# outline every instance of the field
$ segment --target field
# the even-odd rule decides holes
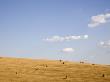
[[[30,59],[14,58],[7,58],[1,57],[0,60],[0,82],[110,82],[110,65],[106,65],[90,64],[83,63],[77,62],[72,62],[56,60],[41,60],[33,59],[35,60]]]

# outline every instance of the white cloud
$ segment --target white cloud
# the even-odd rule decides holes
[[[60,36],[53,36],[49,38],[44,39],[45,41],[50,42],[58,42],[69,41],[82,39],[88,39],[88,35],[75,36],[71,35],[69,36],[62,36],[64,37]]]
[[[108,48],[109,47],[110,49],[110,40],[106,41],[103,41],[99,42],[99,44],[101,47]]]
[[[84,35],[84,39],[88,39],[88,35]]]
[[[107,23],[110,19],[110,13],[105,13],[107,14],[101,14],[94,16],[91,17],[91,21],[88,25],[88,27],[94,27],[94,28],[102,24],[103,24]]]
[[[52,42],[60,42],[64,40],[64,38],[59,36],[52,36],[54,37],[44,39],[45,41]]]
[[[65,48],[61,50],[62,52],[67,53],[71,53],[75,51],[73,48]]]

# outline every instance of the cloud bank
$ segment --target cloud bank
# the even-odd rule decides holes
[[[101,14],[94,16],[91,17],[91,21],[88,25],[88,27],[90,27],[94,28],[102,24],[104,24],[110,21],[110,13],[105,13],[107,14]]]
[[[67,53],[71,53],[75,51],[73,48],[65,48],[61,50],[62,52]]]
[[[102,47],[106,48],[110,48],[110,40],[106,41],[103,41],[99,42],[99,45]]]
[[[53,36],[49,38],[44,39],[45,41],[50,42],[58,42],[69,41],[82,39],[88,39],[88,35],[83,35],[79,36],[63,36],[65,37],[59,36]]]

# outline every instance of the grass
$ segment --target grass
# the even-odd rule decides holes
[[[36,60],[28,59],[12,58],[4,58],[0,57],[0,82],[110,82],[110,66],[108,65],[101,65],[83,64],[76,62],[78,63],[73,62],[63,61],[60,62],[59,60]],[[105,75],[103,78],[103,74]],[[64,63],[64,64],[61,63],[65,62]]]

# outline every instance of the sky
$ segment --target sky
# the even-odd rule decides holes
[[[7,57],[29,58],[38,59],[45,59],[58,60],[60,59],[70,61],[82,61],[101,64],[110,64],[110,0],[57,0],[0,0],[0,56]]]

